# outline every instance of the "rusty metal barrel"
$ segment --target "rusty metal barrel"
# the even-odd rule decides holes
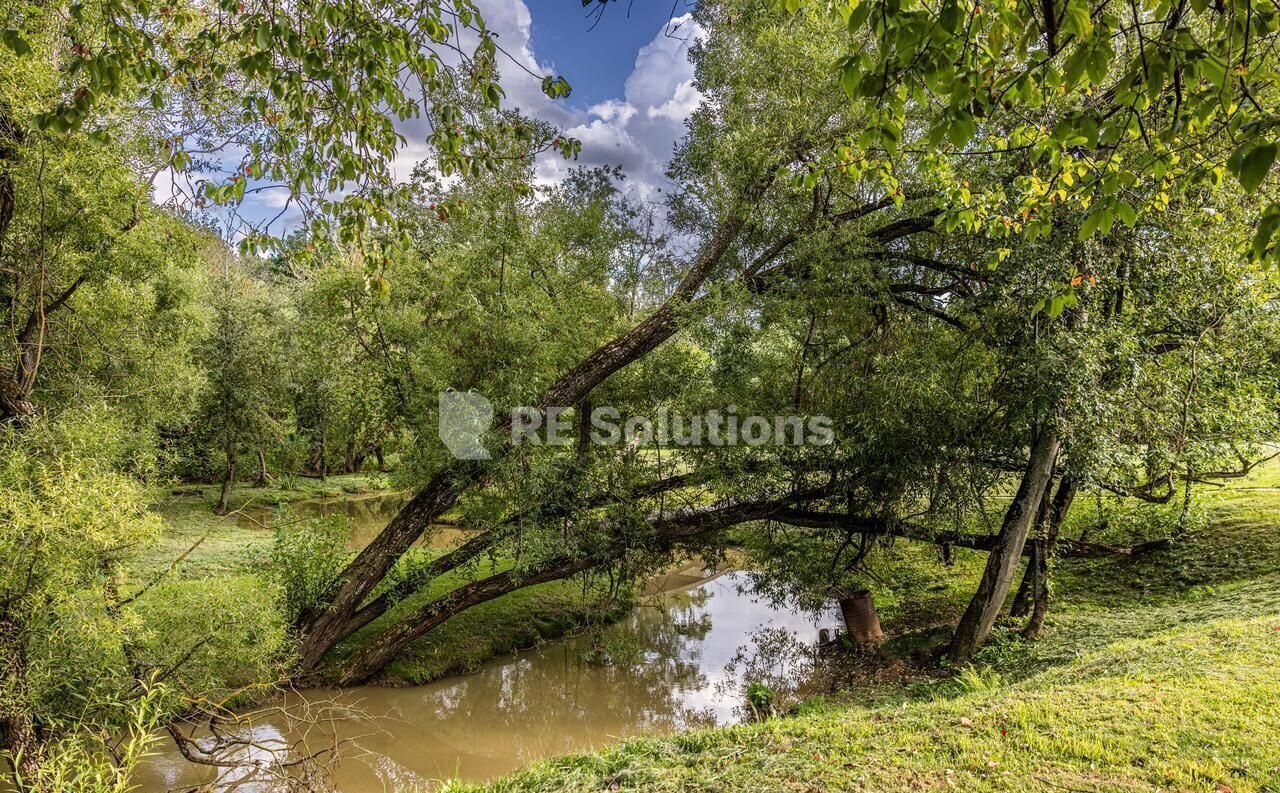
[[[879,644],[884,636],[871,594],[867,589],[852,593],[849,597],[840,599],[839,604],[844,621],[850,637],[855,644]]]

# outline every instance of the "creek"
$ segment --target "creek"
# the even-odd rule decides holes
[[[767,664],[775,675],[805,675],[805,664],[788,654],[787,643],[809,648],[817,641],[819,628],[840,624],[834,611],[816,617],[788,611],[749,594],[749,572],[712,572],[694,562],[649,582],[632,613],[596,634],[572,638],[490,661],[474,673],[415,687],[371,687],[293,692],[247,716],[238,733],[251,742],[232,756],[238,767],[221,769],[187,763],[166,736],[134,780],[147,793],[207,786],[220,790],[268,791],[285,789],[272,767],[318,752],[326,753],[325,786],[347,793],[380,793],[386,790],[432,789],[448,778],[479,782],[509,773],[541,758],[602,747],[627,737],[734,723],[751,716],[744,697],[743,668],[759,664],[757,651],[767,643],[783,652]],[[358,503],[360,510],[381,515],[373,503]],[[323,509],[348,509],[334,504]]]

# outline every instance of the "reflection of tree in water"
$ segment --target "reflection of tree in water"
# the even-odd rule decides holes
[[[348,742],[335,778],[340,789],[410,789],[424,780],[458,773],[475,779],[507,772],[528,761],[558,753],[599,746],[619,736],[706,726],[745,715],[730,711],[750,682],[759,681],[778,692],[782,709],[813,683],[816,655],[810,643],[817,628],[793,614],[779,613],[742,595],[741,575],[731,574],[693,589],[645,600],[620,622],[593,634],[487,665],[472,675],[411,689],[354,689],[332,694],[353,709],[332,724]],[[293,739],[299,736],[276,720],[283,733]],[[307,691],[304,700],[325,694]]]
[[[699,668],[700,644],[711,628],[705,608],[707,592],[682,594],[652,608],[637,608],[629,617],[605,630],[601,637],[585,637],[481,671],[429,694],[425,710],[435,710],[437,720],[448,721],[450,731],[467,731],[471,726],[488,735],[498,723],[514,733],[544,729],[562,732],[573,725],[586,732],[599,729],[604,736],[622,730],[678,729],[714,723],[714,716],[685,707],[681,692],[708,687],[708,681]]]
[[[725,669],[726,678],[715,685],[719,696],[736,698],[739,702],[735,709],[735,715],[742,721],[750,721],[757,715],[749,704],[746,691],[753,684],[760,684],[767,687],[773,694],[773,706],[779,711],[783,711],[826,688],[825,664],[816,644],[800,639],[794,631],[776,627],[765,627],[752,632],[749,644],[741,646]]]
[[[701,659],[701,642],[705,640],[712,626],[707,604],[711,597],[710,591],[701,588],[689,591],[655,596],[638,605],[624,620],[591,636],[591,647],[586,653],[592,661],[604,665],[635,665],[656,659],[680,659],[697,661]]]

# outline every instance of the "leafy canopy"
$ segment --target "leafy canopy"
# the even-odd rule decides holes
[[[949,157],[978,155],[1025,156],[1027,167],[1006,197],[1017,204],[1013,213],[986,219],[1036,234],[1047,233],[1055,205],[1088,212],[1079,236],[1106,233],[1117,219],[1132,226],[1140,213],[1166,208],[1172,192],[1201,182],[1220,186],[1230,173],[1247,192],[1262,191],[1277,153],[1280,119],[1275,112],[1276,59],[1273,51],[1280,31],[1280,16],[1273,5],[1244,0],[890,0],[779,0],[790,14],[837,15],[851,36],[850,53],[839,61],[839,79],[851,98],[876,109],[876,122],[844,153],[848,160],[925,153],[933,171],[944,172]],[[1251,247],[1254,258],[1276,259],[1280,205],[1269,195]],[[923,135],[913,129],[925,121]]]
[[[40,97],[30,118],[16,121],[53,136],[84,132],[97,142],[109,142],[119,126],[115,118],[139,119],[154,132],[156,173],[171,169],[178,184],[195,175],[190,204],[238,207],[251,192],[281,190],[313,220],[313,231],[348,241],[361,239],[371,224],[392,224],[391,206],[399,194],[392,165],[407,141],[397,123],[422,123],[442,174],[491,170],[496,160],[491,145],[494,134],[528,134],[526,129],[499,130],[477,122],[477,115],[498,107],[504,95],[496,74],[499,48],[471,0],[411,0],[390,3],[363,0],[338,4],[321,0],[88,0],[68,5],[65,15],[31,3],[5,2],[12,26],[1,35],[10,57],[42,59],[56,74],[56,89]],[[247,250],[276,244],[260,223],[241,229]],[[552,98],[569,94],[564,78],[546,77],[542,88]],[[573,141],[558,138],[550,144],[570,156],[577,150]]]

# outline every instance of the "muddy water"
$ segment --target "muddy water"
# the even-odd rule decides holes
[[[357,688],[340,692],[314,691],[289,696],[281,706],[259,715],[245,732],[257,746],[239,754],[240,768],[221,771],[185,763],[171,744],[162,745],[136,781],[146,793],[209,785],[226,790],[270,790],[282,787],[254,763],[300,756],[299,745],[314,751],[338,745],[338,760],[327,773],[327,784],[344,793],[379,793],[385,790],[431,789],[450,777],[477,782],[505,774],[543,757],[600,747],[627,736],[735,722],[742,719],[741,683],[726,668],[756,632],[789,631],[806,643],[816,639],[819,626],[835,625],[836,616],[828,614],[817,620],[773,608],[740,591],[746,574],[735,573],[688,583],[700,570],[684,570],[673,580],[684,588],[647,598],[631,615],[595,639],[579,638],[489,663],[476,673],[414,688]]]

